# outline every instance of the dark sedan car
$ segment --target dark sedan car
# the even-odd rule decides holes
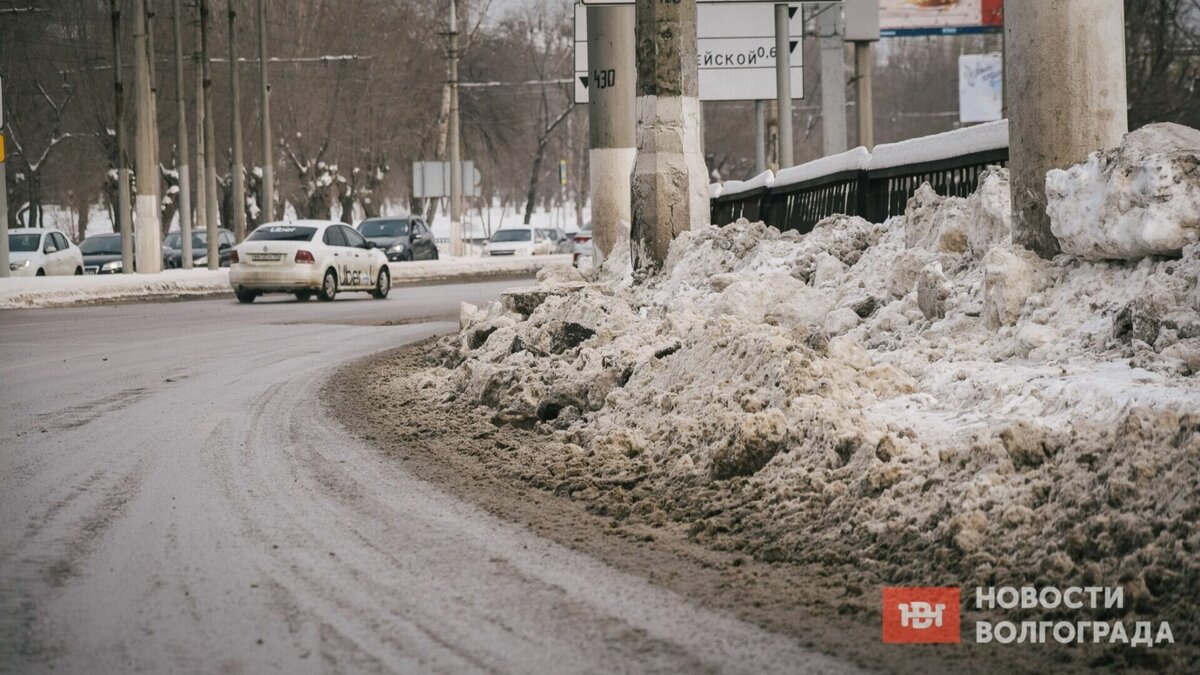
[[[373,218],[362,221],[357,227],[358,232],[387,255],[388,261],[438,260],[438,250],[433,237],[427,225],[419,218],[399,217],[401,218]]]
[[[121,235],[115,233],[89,236],[80,243],[79,247],[83,256],[84,274],[118,274],[123,271],[122,266]]]
[[[182,268],[182,237],[180,232],[176,231],[168,234],[163,243],[165,268],[174,269]],[[200,267],[207,266],[208,260],[207,231],[202,229],[191,231],[193,267]],[[232,248],[236,242],[233,232],[224,228],[218,228],[219,267],[226,267],[230,266],[230,259]]]

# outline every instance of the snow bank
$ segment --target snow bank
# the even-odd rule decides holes
[[[1050,263],[1008,244],[1007,173],[998,169],[969,200],[917,194],[906,215],[879,225],[844,216],[827,219],[805,236],[746,222],[683,233],[675,242],[662,272],[635,285],[625,256],[613,255],[592,284],[568,272],[546,271],[537,287],[511,291],[504,304],[464,308],[461,333],[445,342],[447,366],[412,375],[434,399],[478,405],[495,423],[540,429],[547,441],[521,475],[612,517],[654,525],[676,520],[701,542],[774,560],[842,565],[875,582],[986,585],[1122,583],[1138,608],[1152,607],[1165,616],[1194,616],[1200,585],[1196,507],[1200,496],[1200,244],[1189,245],[1179,260],[1095,263],[1062,256]],[[1188,625],[1188,640],[1200,637],[1200,628]]]
[[[32,277],[0,279],[0,309],[55,307],[83,304],[204,296],[231,293],[227,269],[212,271],[205,269],[167,271],[155,274],[62,276],[58,277]]]
[[[1175,124],[1166,123],[1146,126],[1127,135],[1119,149],[1091,154],[1087,161],[1068,170],[1052,170],[1047,176],[1046,185],[1052,232],[1058,239],[1064,252],[1088,259],[1138,259],[1150,255],[1179,256],[1187,245],[1200,240],[1200,131]]]
[[[231,294],[227,270],[194,269],[165,271],[157,274],[103,275],[0,279],[0,309],[59,307],[72,305],[169,299]],[[390,265],[393,285],[442,282],[464,279],[508,278],[532,274],[548,266],[570,264],[570,255],[501,258],[464,258],[395,264]]]

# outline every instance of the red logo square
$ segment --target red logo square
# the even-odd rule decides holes
[[[960,589],[956,587],[884,587],[882,592],[883,642],[897,644],[939,644],[960,643]]]

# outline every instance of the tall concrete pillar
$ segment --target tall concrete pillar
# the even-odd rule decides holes
[[[1061,250],[1051,231],[1046,209],[1045,178],[1048,169],[1066,167],[1084,160],[1089,152],[1118,146],[1128,129],[1123,4],[1121,0],[1008,0],[1005,7],[1006,83],[1009,89],[1010,159],[1013,211],[1013,241],[1049,259]]]
[[[159,202],[159,184],[161,180],[157,152],[157,129],[150,62],[153,57],[150,51],[144,0],[134,0],[135,92],[137,131],[136,135],[135,160],[138,194],[135,202],[136,224],[134,239],[136,268],[138,273],[158,273],[162,267],[162,253]]]
[[[827,156],[847,151],[846,88],[844,34],[841,15],[842,2],[820,5],[817,22],[820,45],[820,74],[822,107],[823,153]]]
[[[587,8],[587,43],[589,68],[589,175],[592,204],[592,223],[595,258],[597,264],[607,257],[621,238],[627,238],[631,220],[631,177],[636,153],[635,138],[635,96],[637,72],[634,63],[634,6],[592,6]]]
[[[709,225],[708,178],[702,147],[698,85],[696,0],[684,0],[668,3],[657,0],[636,0],[635,28],[637,53],[637,151],[632,178],[632,216],[631,243],[635,268],[656,267],[666,260],[671,241],[681,232]]]

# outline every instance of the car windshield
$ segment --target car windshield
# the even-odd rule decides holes
[[[41,238],[41,234],[9,234],[9,250],[12,252],[33,252],[38,250],[39,244]]]
[[[490,240],[492,242],[526,242],[531,240],[531,230],[519,229],[503,229],[494,233]]]
[[[121,240],[120,236],[99,236],[86,238],[80,245],[81,252],[85,255],[116,255],[121,253]]]
[[[192,249],[202,249],[207,248],[207,232],[192,232]],[[164,246],[169,249],[176,250],[181,249],[181,243],[182,237],[180,233],[176,232],[168,235],[164,241]]]
[[[317,230],[313,227],[306,227],[282,225],[259,226],[247,239],[253,241],[294,241],[299,242],[310,241]]]
[[[409,221],[406,219],[392,219],[390,220],[368,220],[361,223],[358,227],[359,233],[368,238],[386,238],[407,236],[409,233]]]

